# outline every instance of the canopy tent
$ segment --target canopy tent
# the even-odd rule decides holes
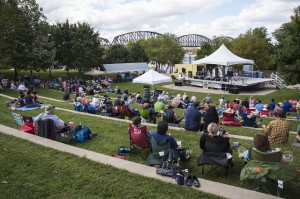
[[[94,76],[106,74],[106,72],[105,71],[101,71],[94,69],[92,69],[92,70],[85,73],[83,74],[88,75]]]
[[[242,58],[234,54],[229,50],[227,48],[223,43],[215,52],[208,56],[204,58],[197,60],[194,61],[193,64],[212,64],[223,65],[228,66],[238,64],[254,64],[254,61],[252,60]]]
[[[133,78],[133,83],[138,83],[151,84],[153,86],[155,84],[163,83],[168,82],[172,82],[172,81],[171,77],[166,76],[159,73],[151,69],[152,70],[150,70],[142,75],[134,79]]]
[[[148,71],[150,69],[147,63],[146,62],[142,62],[140,63],[127,63],[109,64],[104,64],[103,66],[107,73],[111,73],[126,72],[143,71]]]

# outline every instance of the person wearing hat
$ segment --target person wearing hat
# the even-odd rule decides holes
[[[169,105],[167,110],[164,110],[162,117],[163,115],[163,121],[165,121],[170,124],[177,124],[176,126],[180,126],[178,124],[181,122],[183,118],[184,117],[179,117],[174,111],[173,109],[175,108],[171,105]]]
[[[269,140],[271,143],[275,143],[284,144],[288,142],[290,126],[289,122],[284,119],[286,115],[285,116],[285,111],[281,110],[277,112],[276,120],[270,121],[268,125],[262,125],[263,131],[264,132],[268,135]]]
[[[99,107],[101,103],[100,102],[98,93],[97,95],[96,93],[93,97],[92,101],[91,101],[90,105],[97,108]]]
[[[45,108],[45,112],[38,115],[34,120],[35,124],[36,123],[41,120],[44,120],[49,119],[53,120],[57,132],[62,130],[66,128],[67,127],[72,126],[75,124],[72,122],[66,123],[62,120],[57,117],[54,113],[55,106],[50,105],[46,105]]]

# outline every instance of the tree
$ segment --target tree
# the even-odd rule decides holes
[[[195,60],[201,59],[213,53],[211,44],[208,42],[203,42],[201,46],[201,48],[196,51],[196,55]]]
[[[1,29],[0,34],[0,59],[1,65],[8,65],[12,66],[15,70],[15,77],[16,79],[18,70],[22,69],[26,69],[30,62],[31,52],[32,54],[33,43],[36,38],[36,34],[39,29],[40,24],[45,21],[45,18],[41,11],[39,6],[35,0],[0,0],[0,25]]]
[[[67,72],[71,69],[77,69],[80,73],[84,70],[88,70],[92,68],[100,66],[103,54],[103,50],[100,46],[99,33],[94,31],[94,29],[90,25],[86,23],[82,23],[78,22],[74,24],[70,24],[68,20],[64,21],[66,22],[54,24],[51,28],[50,40],[55,43],[56,53],[56,59],[59,65],[65,65]]]
[[[127,48],[125,46],[121,45],[112,45],[106,52],[105,59],[105,63],[109,64],[116,63],[127,63],[129,59],[129,52]]]
[[[247,33],[241,34],[235,39],[231,42],[232,46],[232,52],[243,58],[250,59],[254,60],[259,69],[270,69],[272,66],[271,56],[269,52],[269,44],[267,39],[263,36],[259,34],[257,34],[258,30],[256,29],[252,30],[252,28],[245,32]]]
[[[173,34],[163,34],[165,35],[160,35],[156,37],[151,38],[145,41],[144,46],[150,60],[154,62],[158,63],[157,69],[161,70],[160,64],[166,64],[167,66],[166,72],[171,65],[171,72],[172,70],[174,65],[178,63],[181,63],[184,57],[184,49],[182,48],[177,40],[176,36]]]
[[[291,18],[291,21],[282,25],[282,26],[273,33],[277,41],[275,48],[275,60],[278,64],[280,74],[282,74],[287,84],[296,84],[300,83],[300,6],[294,9],[294,14]]]
[[[134,43],[129,43],[128,46],[129,55],[128,56],[128,62],[149,62],[149,58],[146,52],[141,44],[141,42],[132,42]]]
[[[232,48],[232,42],[233,40],[227,37],[221,36],[219,37],[213,37],[213,38],[211,42],[212,52],[216,51],[223,43],[227,48],[231,50]]]

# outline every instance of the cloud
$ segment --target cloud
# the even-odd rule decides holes
[[[146,28],[150,28],[150,30],[161,32],[163,33],[161,28],[165,28],[164,30],[168,32],[172,32],[172,30],[168,30],[167,25],[180,17],[188,13],[192,13],[201,12],[214,7],[219,6],[229,1],[230,0],[191,0],[187,1],[177,0],[100,0],[87,0],[83,1],[79,0],[36,0],[44,8],[44,12],[50,23],[54,23],[57,21],[64,21],[67,17],[70,22],[85,21],[89,23],[94,27],[101,32],[111,32],[116,33],[121,31],[124,33],[129,31],[146,30]]]
[[[111,40],[117,35],[139,30],[155,31],[161,33],[170,32],[180,36],[186,34],[201,34],[210,37],[224,35],[234,37],[250,28],[262,26],[266,27],[271,33],[283,23],[289,21],[289,17],[292,13],[293,8],[299,5],[300,0],[257,0],[253,3],[245,6],[237,15],[227,16],[222,16],[206,23],[195,23],[186,18],[193,16],[203,17],[203,13],[207,11],[214,12],[214,8],[218,8],[229,2],[240,0],[191,0],[187,1],[177,0],[83,0],[36,0],[43,8],[48,22],[53,23],[57,21],[64,21],[68,18],[70,22],[84,21],[89,23],[93,27],[100,32],[100,36]],[[182,21],[183,18],[187,20]]]
[[[231,16],[224,16],[215,19],[208,24],[201,24],[185,22],[183,25],[179,25],[174,31],[176,35],[176,33],[189,34],[197,32],[211,38],[214,36],[226,36],[235,37],[244,32],[250,28],[254,28],[263,26],[267,28],[270,35],[275,29],[280,27],[282,23],[288,22],[290,17],[293,13],[293,9],[299,5],[300,1],[298,0],[257,0],[256,2],[245,7],[239,14]]]

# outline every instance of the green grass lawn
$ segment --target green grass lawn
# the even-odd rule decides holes
[[[119,122],[93,117],[89,115],[80,115],[79,117],[73,114],[63,111],[56,110],[56,114],[65,121],[74,121],[76,124],[80,123],[89,126],[93,133],[99,134],[101,138],[82,143],[75,143],[72,145],[108,155],[116,154],[118,147],[125,145],[129,146],[129,139],[127,131],[128,125],[127,123]],[[202,178],[220,182],[236,186],[244,187],[243,183],[239,181],[239,174],[244,165],[244,161],[238,159],[236,150],[234,154],[234,167],[230,169],[228,178],[216,176],[214,173],[202,174],[200,169],[196,164],[196,160],[200,153],[199,143],[200,133],[171,130],[168,131],[178,140],[181,140],[184,147],[188,147],[192,150],[191,159],[183,163],[183,167],[189,169],[190,173]],[[0,107],[0,111],[1,123],[12,127],[16,127],[10,115],[11,110],[5,108],[4,106],[5,98],[0,97],[1,102]],[[257,132],[256,130],[233,127],[226,127],[226,130],[233,134],[243,134],[248,136],[252,136]],[[292,151],[295,155],[295,159],[293,165],[298,168],[300,164],[300,148],[288,145],[279,146],[284,150]],[[285,184],[285,196],[292,198],[295,196],[295,190],[299,190],[298,181]],[[239,141],[244,147],[248,148],[252,146],[251,141],[248,141],[232,138],[230,142]],[[129,156],[128,160],[144,164],[146,162],[138,156]],[[33,110],[35,111],[24,112],[16,111],[19,113],[31,116],[35,116],[44,110]],[[148,131],[155,131],[155,127],[149,127]],[[277,145],[273,145],[273,147],[277,147]],[[253,186],[249,187],[253,189]]]
[[[68,112],[56,110],[56,114],[65,121],[73,121],[77,124],[80,123],[89,126],[93,132],[100,134],[100,138],[83,143],[74,143],[75,146],[102,153],[108,155],[116,154],[118,147],[125,145],[129,146],[129,139],[127,131],[128,125],[127,123],[120,122],[83,115],[78,116],[75,114],[71,114]],[[178,140],[181,140],[184,147],[189,147],[192,151],[191,159],[183,164],[183,167],[189,169],[190,173],[202,178],[241,187],[244,187],[243,183],[239,181],[240,170],[244,167],[244,162],[237,157],[237,150],[234,154],[234,167],[230,169],[228,178],[215,176],[217,175],[213,173],[207,174],[201,174],[200,168],[196,164],[196,160],[200,153],[199,143],[200,133],[171,130],[168,131]],[[11,110],[4,108],[5,101],[9,101],[6,98],[0,97],[0,123],[12,127],[16,127],[10,115]],[[272,98],[279,99],[291,98],[289,99],[299,98],[299,94],[292,90],[279,90],[271,94],[264,96],[265,102],[266,103]],[[291,198],[296,198],[300,193],[300,188],[299,181],[285,183],[284,192],[284,197]],[[292,151],[295,157],[292,165],[299,169],[300,167],[300,148],[286,144],[287,145],[272,145],[272,147],[281,147],[283,151]],[[249,136],[253,136],[260,131],[238,127],[224,127],[231,134]],[[62,100],[62,92],[45,89],[38,89],[38,95]],[[139,84],[133,84],[130,82],[123,82],[112,85],[114,86],[118,84],[123,91],[126,87],[131,92],[143,91],[143,85]],[[47,102],[59,107],[73,110],[73,105],[63,102],[55,102],[51,100],[46,100]],[[235,141],[239,141],[244,147],[248,148],[252,146],[252,142],[238,139],[231,138],[231,142]],[[15,111],[23,115],[35,116],[44,110],[33,110],[35,111],[23,112]],[[128,160],[144,164],[146,161],[137,156],[129,156]],[[17,98],[17,93],[9,90],[5,90],[4,93]],[[290,121],[293,132],[300,122],[297,121]],[[202,93],[197,93],[197,97],[201,99],[207,95]],[[226,95],[226,99],[233,99],[237,97],[234,95]],[[211,95],[215,100],[219,99],[222,95]],[[176,112],[183,116],[183,110],[177,109]],[[149,127],[148,131],[155,131],[155,127]],[[290,135],[290,142],[294,141],[294,135]],[[263,123],[267,124],[270,119],[265,119]],[[164,89],[170,93],[174,92],[172,90]],[[240,96],[241,99],[250,96]],[[111,94],[112,98],[117,95]],[[178,93],[183,94],[183,91]]]
[[[14,199],[15,198],[26,198],[30,199],[39,198],[190,198],[194,197],[199,198],[221,198],[216,196],[198,191],[184,186],[179,186],[130,173],[124,170],[118,169],[69,154],[60,152],[10,136],[0,133],[0,184],[0,198]]]

